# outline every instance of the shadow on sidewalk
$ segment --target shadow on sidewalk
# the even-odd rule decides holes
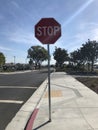
[[[49,120],[39,126],[33,129],[33,130],[37,130],[47,124],[51,122]]]

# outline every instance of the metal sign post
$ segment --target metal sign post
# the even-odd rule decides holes
[[[42,18],[35,26],[35,37],[43,44],[47,44],[48,56],[48,90],[49,106],[49,120],[51,123],[51,93],[50,78],[50,51],[49,44],[54,44],[61,36],[61,25],[53,18]]]
[[[49,106],[49,120],[51,123],[51,92],[50,79],[50,48],[48,43],[47,47],[48,53],[48,94]]]

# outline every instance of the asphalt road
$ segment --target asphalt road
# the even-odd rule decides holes
[[[45,70],[41,71],[35,71],[23,73],[11,74],[0,74],[0,130],[5,130],[5,128],[7,125],[15,115],[21,107],[28,99],[36,90],[45,79],[46,79],[47,75],[47,71]]]

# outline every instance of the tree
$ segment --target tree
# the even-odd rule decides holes
[[[31,60],[33,64],[34,62],[36,67],[41,65],[42,62],[48,59],[48,54],[47,50],[43,47],[39,46],[31,46],[31,47],[28,51],[28,58],[30,58],[30,62]]]
[[[83,69],[84,69],[84,66],[85,62],[83,54],[81,49],[82,48],[78,49],[70,53],[70,58],[72,62],[73,64],[74,62],[74,67],[75,65],[78,70]]]
[[[71,60],[75,63],[77,64],[75,65],[79,64],[84,66],[84,64],[88,64],[88,72],[89,70],[92,71],[93,71],[93,68],[94,64],[98,58],[98,42],[94,41],[90,41],[88,38],[88,42],[87,42],[84,44],[81,45],[83,46],[79,49],[75,51],[70,54],[71,58]],[[90,69],[91,67],[91,70]]]
[[[5,57],[3,53],[1,51],[0,54],[0,66],[4,65],[5,63]]]
[[[80,52],[81,51],[78,50],[74,51],[70,53],[71,61],[75,63],[73,64],[78,64],[80,61],[81,60],[80,56]]]
[[[53,54],[54,58],[56,61],[56,63],[58,67],[62,67],[63,63],[68,60],[68,55],[67,50],[59,48],[56,47],[54,53]]]
[[[93,68],[94,64],[98,58],[98,42],[94,41],[90,41],[88,38],[88,42],[85,43],[87,44],[83,44],[82,47],[82,52],[86,61],[88,64],[89,65],[91,65],[91,71],[93,71]]]

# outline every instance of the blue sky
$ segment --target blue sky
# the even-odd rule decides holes
[[[55,46],[60,47],[65,49],[69,52],[71,52],[77,49],[78,48],[89,39],[98,41],[98,0],[0,0],[0,52],[3,52],[6,57],[6,62],[14,62],[14,56],[16,57],[15,59],[16,63],[21,62],[19,63],[24,63],[28,61],[26,59],[27,55],[27,51],[31,46],[35,45],[39,45],[43,46],[47,49],[47,45],[42,45],[34,36],[34,27],[37,22],[42,18],[52,17],[54,18],[61,24],[62,28],[62,35],[60,39],[53,45],[50,46],[51,53],[52,55],[55,49]],[[54,63],[53,57],[51,63]]]

